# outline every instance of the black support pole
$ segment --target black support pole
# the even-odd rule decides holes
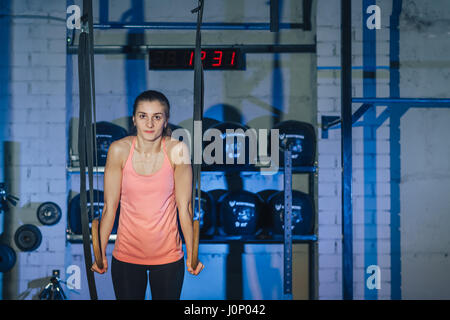
[[[341,143],[342,182],[342,234],[343,262],[342,278],[343,280],[343,300],[353,300],[353,262],[352,233],[352,192],[351,188],[352,176],[352,76],[351,49],[352,45],[351,36],[351,0],[341,0],[341,62],[342,66],[341,77],[341,117],[342,121],[341,130]]]
[[[277,0],[270,0],[270,31],[273,32],[279,32],[279,1]]]
[[[304,31],[311,31],[312,29],[311,15],[312,9],[312,0],[303,0],[303,21]]]

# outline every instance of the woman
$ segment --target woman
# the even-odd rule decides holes
[[[192,194],[192,172],[188,147],[182,142],[170,138],[171,131],[168,125],[170,105],[166,97],[160,92],[150,90],[142,93],[135,100],[132,119],[136,129],[136,134],[113,142],[109,147],[104,175],[104,205],[99,232],[102,248],[104,269],[99,269],[95,262],[91,270],[104,274],[107,270],[106,247],[114,223],[116,210],[120,200],[120,210],[119,225],[111,265],[111,273],[116,299],[144,299],[147,283],[147,270],[149,274],[152,299],[169,299],[176,300],[180,298],[184,275],[184,255],[177,222],[177,208],[182,231],[185,239],[188,272],[197,276],[204,266],[200,261],[194,271],[191,265],[191,258],[193,247],[193,232],[191,198]]]

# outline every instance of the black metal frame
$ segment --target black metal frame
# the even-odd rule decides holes
[[[312,28],[311,20],[312,0],[302,0],[303,4],[304,19],[303,23],[280,23],[279,18],[279,0],[270,0],[270,23],[249,23],[245,24],[223,23],[202,23],[202,29],[209,30],[269,30],[272,32],[277,32],[281,29],[302,29],[309,32]],[[232,45],[226,46],[220,45],[221,48],[225,47],[238,48],[244,53],[316,53],[316,43],[304,45],[282,45],[278,44],[268,45]],[[134,24],[110,23],[108,24],[93,24],[94,29],[108,30],[109,29],[137,29],[170,30],[195,30],[198,24],[192,23],[156,23]],[[181,46],[127,45],[93,45],[93,54],[126,54],[135,53],[146,54],[149,49],[159,49],[190,48],[194,49],[193,45],[185,46]],[[309,244],[309,291],[310,299],[315,299],[316,295],[315,288],[315,274],[314,276],[316,246],[317,236],[313,236],[295,237],[289,236],[285,233],[283,242],[286,253],[286,246],[292,247],[292,242]],[[284,176],[285,183],[292,178],[292,172],[309,173],[309,193],[314,198],[314,175],[316,171],[316,167],[309,167],[289,168],[288,172]],[[75,32],[73,32],[72,38],[67,38],[67,54],[76,54],[78,51],[78,45],[74,45]],[[67,240],[77,242],[77,238],[67,234]],[[254,242],[250,241],[247,243],[269,243],[272,241],[257,241]],[[284,293],[289,293],[288,296],[292,300],[292,293],[289,289]],[[201,48],[213,48],[218,46],[206,45]],[[286,275],[286,268],[284,270],[284,279],[289,279]],[[284,260],[284,265],[286,266],[286,254]],[[279,243],[275,239],[272,243]],[[285,217],[288,215],[290,220],[290,214],[286,214]],[[291,248],[289,252],[292,257]],[[76,172],[75,169],[70,172]],[[292,264],[292,260],[288,261]],[[315,209],[317,213],[316,205]]]
[[[202,45],[202,48],[208,49],[209,48],[216,48],[220,46],[220,48],[240,49],[244,53],[316,53],[316,44],[290,45],[286,44],[286,45],[275,44],[273,45]],[[190,45],[172,45],[174,46],[166,45],[141,45],[137,46],[119,45],[96,45],[94,48],[94,54],[147,54],[149,49],[168,49],[187,48],[194,49],[194,46]],[[76,54],[78,49],[78,45],[67,45],[67,54]]]

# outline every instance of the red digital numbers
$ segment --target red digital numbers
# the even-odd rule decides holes
[[[192,51],[190,55],[190,59],[189,66],[192,66],[193,65],[194,51]],[[206,53],[205,51],[201,51],[201,61],[204,61],[206,57]]]
[[[150,70],[192,70],[195,63],[195,51],[191,48],[178,48],[174,49],[149,49],[149,66]],[[200,57],[204,70],[245,70],[245,57],[241,51],[237,48],[224,48],[218,47],[216,48],[202,48]]]
[[[221,66],[222,62],[222,58],[223,52],[221,51],[214,51],[214,55],[213,60],[218,61],[218,62],[212,64],[213,67],[216,67]]]
[[[236,58],[236,51],[229,52],[225,54],[223,50],[206,51],[202,50],[201,53],[201,59],[205,68],[217,68],[229,66],[234,66]],[[194,62],[194,51],[191,51],[189,57],[189,66],[193,66]],[[231,52],[231,57],[229,56]]]
[[[235,62],[235,58],[236,52],[234,51],[233,50],[232,55],[231,61],[230,65],[233,66]]]

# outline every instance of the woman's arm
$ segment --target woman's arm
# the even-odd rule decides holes
[[[175,184],[175,193],[179,216],[181,226],[185,242],[186,248],[187,262],[188,272],[196,275],[203,269],[203,265],[200,261],[195,271],[191,266],[191,263],[193,247],[193,224],[192,199],[192,168],[190,162],[189,150],[186,144],[182,142],[177,142],[177,145],[173,148],[172,158],[175,164],[174,174]]]
[[[100,224],[100,229],[99,233],[103,259],[104,269],[99,269],[95,263],[93,266],[93,270],[100,273],[103,273],[107,271],[107,267],[106,250],[108,242],[115,220],[116,213],[120,197],[122,177],[122,159],[121,154],[122,150],[118,144],[120,142],[115,141],[110,146],[108,150],[107,159],[104,174],[104,204]]]

